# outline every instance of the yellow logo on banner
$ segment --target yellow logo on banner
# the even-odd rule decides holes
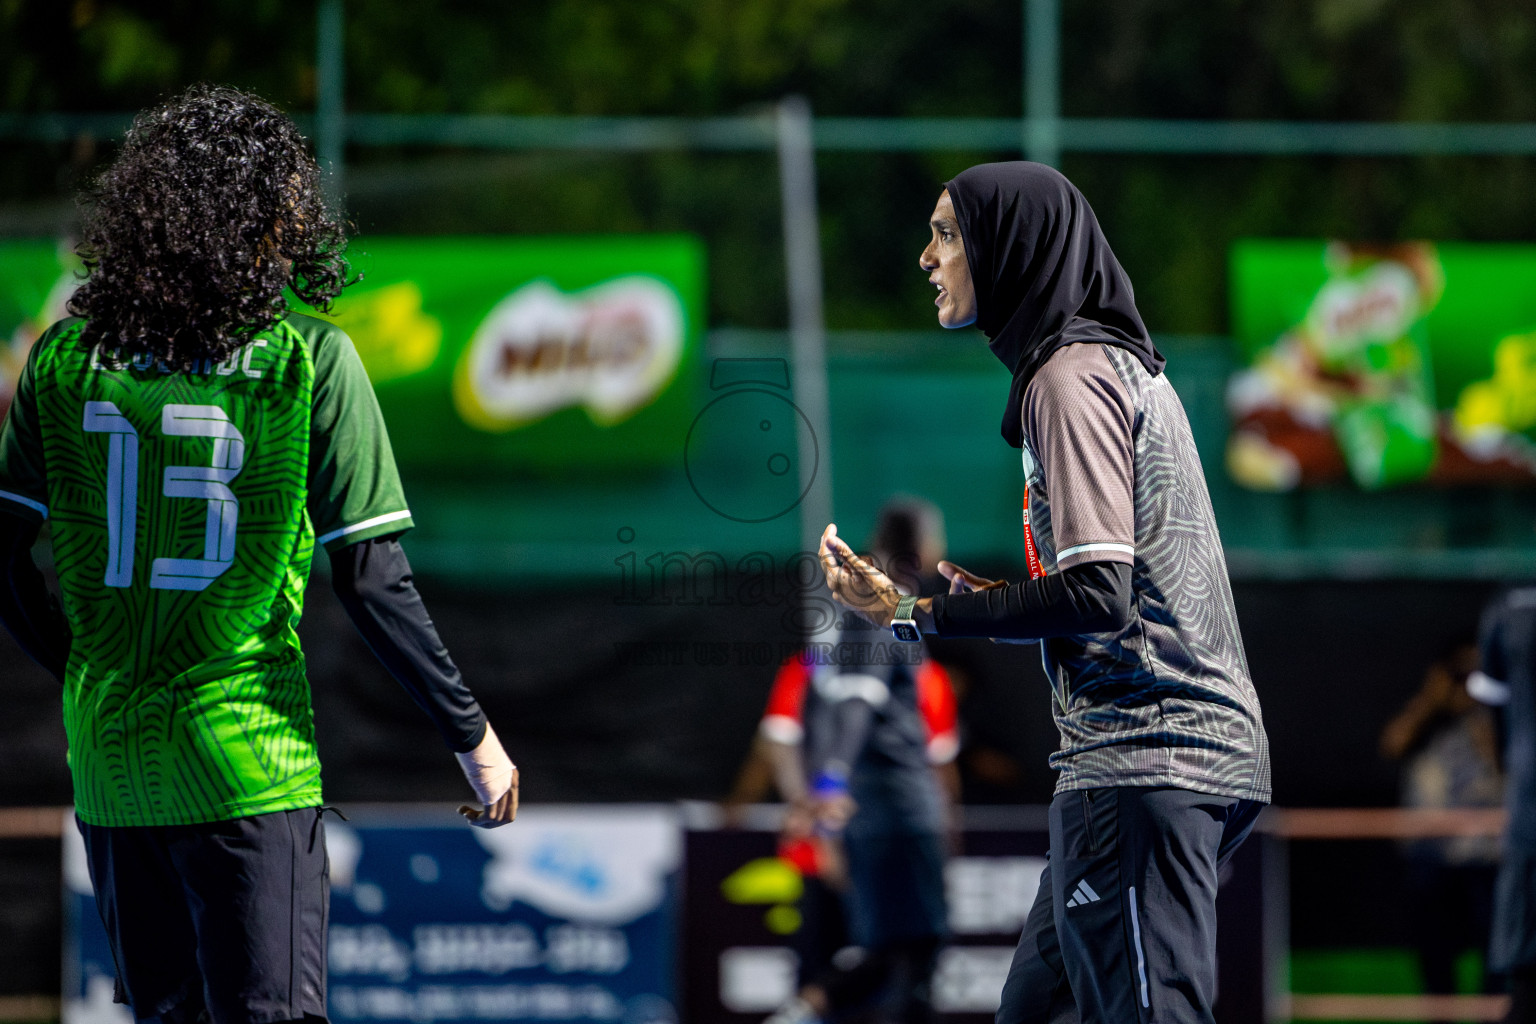
[[[752,860],[741,866],[721,883],[722,893],[728,901],[737,904],[775,904],[765,914],[765,925],[776,934],[791,934],[798,930],[802,922],[800,914],[794,904],[802,895],[804,883],[800,872],[792,865],[777,857],[766,857]]]
[[[375,384],[412,375],[428,368],[438,356],[443,333],[441,322],[423,311],[423,294],[415,281],[403,281],[372,290],[347,295],[339,302],[331,319],[354,340],[371,381]]]

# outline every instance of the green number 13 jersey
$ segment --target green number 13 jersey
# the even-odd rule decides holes
[[[273,330],[257,336],[224,362],[175,373],[146,358],[125,364],[80,343],[81,320],[61,320],[37,342],[24,369],[0,442],[0,511],[47,519],[72,640],[65,681],[64,708],[77,812],[89,824],[109,826],[187,824],[318,805],[321,791],[309,690],[296,632],[315,542],[333,549],[412,526],[379,408],[350,338],[325,321],[293,314]]]

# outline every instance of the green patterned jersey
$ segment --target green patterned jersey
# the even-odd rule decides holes
[[[47,519],[72,640],[64,688],[64,710],[77,813],[87,823],[110,826],[184,824],[318,805],[321,795],[308,682],[295,630],[315,542],[333,549],[412,526],[378,406],[351,340],[332,324],[293,314],[219,364],[205,363],[196,373],[172,372],[147,357],[125,364],[80,342],[81,319],[61,320],[36,343],[25,366],[0,441],[0,511]]]

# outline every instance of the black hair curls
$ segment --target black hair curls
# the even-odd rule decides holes
[[[71,313],[87,318],[81,341],[126,358],[146,354],[178,369],[191,370],[204,360],[223,361],[250,337],[277,324],[289,312],[285,286],[314,307],[325,310],[348,283],[344,227],[327,208],[319,183],[319,168],[296,124],[265,100],[233,88],[200,84],[135,118],[117,158],[82,196],[83,232],[77,248],[88,275],[67,305]]]

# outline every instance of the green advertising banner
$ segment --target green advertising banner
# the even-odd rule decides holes
[[[599,238],[361,238],[348,254],[362,280],[349,287],[327,316],[353,337],[384,410],[397,460],[415,476],[437,472],[481,478],[502,469],[629,469],[675,462],[695,409],[703,303],[704,255],[698,240],[682,236],[622,236]],[[9,341],[0,348],[0,413],[33,340],[59,316],[77,280],[78,263],[65,244],[52,241],[0,242],[0,323]]]
[[[687,236],[625,236],[605,238],[360,238],[350,255],[363,280],[346,291],[329,316],[353,337],[378,394],[401,465],[462,475],[504,468],[629,468],[677,461],[678,442],[693,415],[702,321],[704,260],[701,244]]]
[[[0,419],[8,412],[20,372],[35,341],[49,325],[67,315],[64,306],[78,283],[81,264],[67,241],[51,239],[27,239],[0,242]]]
[[[1234,422],[1226,453],[1229,471],[1238,482],[1253,489],[1277,491],[1344,480],[1368,490],[1410,484],[1536,483],[1536,246],[1410,243],[1374,246],[1340,242],[1248,240],[1234,246],[1231,263],[1233,333],[1242,366],[1229,383],[1228,403]]]

